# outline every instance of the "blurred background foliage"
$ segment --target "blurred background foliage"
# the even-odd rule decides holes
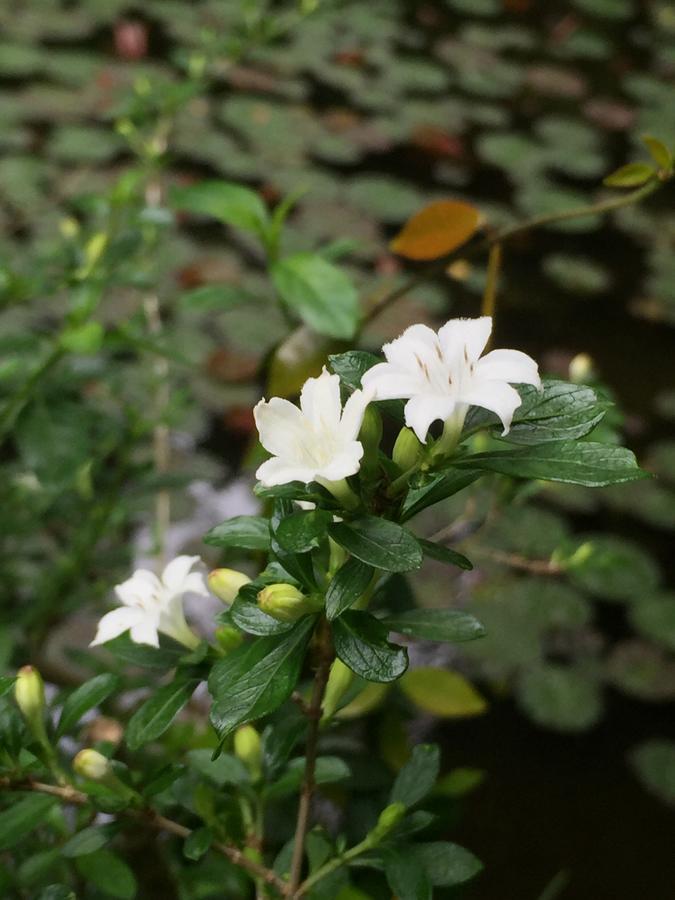
[[[274,4],[212,0],[5,1],[0,10],[0,431],[1,447],[3,662],[32,657],[55,683],[77,681],[91,664],[81,652],[111,585],[153,550],[152,517],[158,491],[171,491],[173,512],[167,550],[204,552],[200,535],[227,515],[253,511],[247,491],[255,450],[250,409],[263,392],[291,394],[344,341],[295,328],[266,275],[266,255],[250,232],[182,211],[171,192],[217,178],[248,185],[271,208],[290,196],[294,202],[280,239],[283,254],[315,250],[347,271],[363,297],[376,298],[401,275],[387,242],[411,214],[432,200],[451,196],[478,206],[489,228],[589,203],[607,172],[645,154],[639,138],[648,132],[675,146],[675,11],[668,0],[584,0],[552,5],[526,0],[384,0]],[[601,802],[617,816],[627,797],[655,824],[659,814],[612,761],[624,756],[646,789],[669,805],[675,803],[675,732],[663,714],[675,697],[675,595],[672,590],[675,519],[675,391],[672,362],[675,315],[675,216],[668,188],[642,205],[525,234],[507,247],[497,313],[498,345],[519,347],[539,358],[545,373],[593,384],[617,402],[601,427],[605,436],[623,431],[655,479],[588,494],[567,486],[521,487],[505,479],[458,495],[419,525],[427,534],[444,528],[477,569],[451,578],[445,570],[397,584],[424,605],[446,605],[449,596],[487,625],[488,637],[460,649],[428,644],[392,695],[370,687],[354,703],[373,712],[367,726],[390,766],[400,766],[412,741],[439,729],[461,794],[482,780],[474,761],[490,770],[469,826],[496,885],[509,867],[480,848],[497,839],[479,821],[496,813],[504,784],[493,744],[504,734],[503,751],[510,767],[537,774],[537,748],[559,762],[569,752],[578,763],[562,780],[592,787],[582,768],[603,759],[620,787]],[[478,314],[486,261],[461,263],[390,305],[365,326],[359,343],[373,349],[412,322]],[[171,465],[159,472],[153,461],[153,430],[158,423],[171,428]],[[620,896],[589,878],[575,897]],[[596,727],[601,737],[584,745],[569,737]],[[550,744],[540,728],[567,735]],[[159,300],[162,322],[152,321],[153,298]],[[167,365],[172,393],[162,395]],[[511,896],[527,896],[515,879]],[[550,849],[541,864],[561,859]]]

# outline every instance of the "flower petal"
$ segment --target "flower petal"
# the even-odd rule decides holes
[[[145,569],[137,569],[128,580],[114,587],[116,596],[125,605],[131,607],[140,606],[152,600],[161,589],[160,581],[154,573]]]
[[[479,382],[475,381],[463,391],[460,398],[462,402],[485,408],[495,413],[501,421],[504,429],[501,435],[506,435],[510,429],[512,419],[515,411],[522,403],[521,397],[515,389],[503,381],[489,381]]]
[[[302,444],[307,432],[307,423],[301,411],[294,405],[287,400],[273,396],[269,401],[262,400],[254,407],[254,416],[262,446],[271,453],[277,456],[285,455],[291,457],[302,448]]]
[[[383,352],[387,361],[401,371],[423,379],[426,378],[425,370],[430,370],[442,363],[440,346],[438,337],[432,329],[425,325],[417,324],[406,329],[400,337],[383,346]]]
[[[491,351],[479,360],[475,367],[475,376],[481,380],[501,380],[511,383],[522,383],[540,387],[541,383],[538,371],[538,365],[529,355],[517,350],[502,349]]]
[[[446,362],[451,365],[463,359],[465,350],[469,362],[475,362],[479,358],[487,343],[492,330],[492,317],[485,316],[471,319],[453,319],[447,322],[439,331],[438,335]]]
[[[161,579],[165,587],[173,594],[183,593],[186,589],[185,584],[187,577],[194,565],[200,561],[200,557],[194,556],[180,555],[167,564],[162,574]]]
[[[295,481],[300,481],[307,484],[316,479],[316,467],[305,466],[279,457],[273,457],[262,464],[256,471],[256,477],[266,488]]]
[[[355,441],[358,436],[366,409],[372,398],[372,391],[355,390],[347,400],[344,406],[339,426],[339,433],[342,439],[346,441]]]
[[[454,398],[449,396],[441,396],[428,394],[424,395],[420,394],[411,398],[405,406],[405,421],[407,426],[413,429],[418,438],[422,443],[426,443],[426,438],[430,425],[437,420],[445,421],[452,413],[456,402]]]
[[[159,640],[156,622],[152,619],[148,618],[141,621],[130,629],[130,636],[132,641],[137,644],[144,644],[159,647]]]
[[[317,378],[309,378],[303,385],[300,396],[300,406],[302,413],[317,430],[324,430],[335,431],[339,425],[342,408],[340,394],[340,380],[338,375],[331,374],[324,368],[321,375]]]
[[[209,595],[204,576],[201,572],[190,572],[187,576],[184,582],[183,591],[186,593],[193,593],[205,596]]]
[[[352,441],[336,453],[329,463],[321,467],[316,474],[316,477],[328,482],[337,481],[355,474],[359,471],[361,460],[364,452],[362,444],[356,441]]]
[[[148,614],[142,609],[124,606],[110,611],[102,617],[98,624],[96,635],[89,646],[100,645],[112,640],[148,618]]]
[[[407,399],[424,390],[426,385],[418,372],[410,373],[403,371],[398,367],[389,363],[379,363],[367,371],[362,378],[363,388],[371,392],[374,400]]]

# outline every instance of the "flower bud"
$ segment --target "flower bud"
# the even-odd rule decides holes
[[[388,835],[391,831],[401,820],[405,816],[406,808],[403,803],[397,802],[389,805],[383,810],[379,817],[377,824],[373,830],[372,835],[377,840],[381,840]]]
[[[260,735],[251,724],[240,726],[235,732],[234,737],[234,747],[235,755],[245,764],[251,775],[253,781],[259,780],[262,774],[262,749]]]
[[[28,665],[21,668],[18,673],[15,685],[15,699],[27,725],[34,738],[41,743],[46,743],[47,739],[44,720],[45,704],[45,697],[44,684],[41,676],[37,669],[32,666]]]
[[[246,574],[233,569],[225,568],[219,568],[210,572],[208,576],[208,586],[212,593],[228,606],[232,604],[241,587],[250,582],[251,580]]]
[[[409,427],[403,427],[399,433],[395,442],[392,455],[393,462],[404,472],[413,467],[419,460],[423,452],[423,446],[418,439],[414,432]]]
[[[383,429],[381,416],[378,410],[371,405],[366,408],[359,434],[359,440],[363,446],[365,455],[369,455],[376,452],[379,446],[382,436]]]
[[[569,365],[569,377],[572,382],[579,384],[594,379],[595,375],[593,360],[587,353],[579,353],[573,357]]]
[[[227,653],[237,648],[243,641],[243,635],[238,629],[230,625],[222,625],[215,629],[215,638],[220,648]]]
[[[109,780],[111,776],[114,776],[109,759],[97,751],[92,749],[82,749],[75,757],[73,761],[73,769],[79,775],[93,781],[101,782]]]
[[[284,583],[275,583],[267,586],[257,594],[258,606],[266,613],[279,621],[289,623],[297,620],[306,614],[318,611],[318,604],[292,585]]]
[[[326,688],[321,708],[323,718],[328,719],[332,717],[335,713],[343,696],[353,681],[354,674],[340,659],[336,659],[331,666]]]

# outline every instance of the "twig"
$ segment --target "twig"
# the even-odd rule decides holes
[[[59,786],[31,780],[13,781],[7,778],[0,778],[0,790],[19,791],[32,791],[53,796],[65,804],[80,806],[87,806],[91,799],[84,793],[70,786]],[[245,870],[255,879],[259,879],[283,892],[287,885],[273,871],[252,861],[238,848],[222,842],[214,842],[210,847],[227,858],[235,865]],[[142,810],[128,809],[119,813],[156,831],[170,833],[184,840],[190,836],[192,830],[160,814],[150,807]]]
[[[500,243],[494,243],[490,249],[488,264],[487,279],[481,305],[481,315],[485,316],[494,317],[496,306],[497,284],[501,266],[502,254],[502,248]]]
[[[337,869],[348,863],[360,855],[372,849],[376,844],[371,835],[369,835],[361,842],[342,854],[331,859],[324,865],[319,868],[313,873],[301,884],[292,896],[294,900],[305,896],[311,889],[316,884],[325,877]]]
[[[294,897],[300,883],[304,856],[304,845],[309,822],[311,802],[315,788],[315,771],[318,752],[318,743],[321,708],[333,655],[327,623],[325,619],[319,627],[318,636],[318,660],[310,703],[306,711],[309,722],[306,750],[305,770],[299,803],[289,881],[286,891],[287,896]]]
[[[506,552],[484,547],[474,547],[471,552],[475,555],[484,557],[516,569],[540,575],[558,576],[564,572],[563,567],[551,560],[531,559],[518,554]]]

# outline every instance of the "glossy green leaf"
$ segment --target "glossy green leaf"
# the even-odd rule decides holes
[[[381,620],[389,630],[410,636],[433,641],[461,642],[470,641],[483,636],[485,632],[483,625],[472,615],[461,610],[453,609],[413,609],[398,613],[390,614]]]
[[[270,528],[268,519],[256,516],[236,516],[211,529],[203,539],[206,544],[223,548],[234,548],[254,550],[268,550],[270,546]]]
[[[207,826],[193,830],[186,839],[183,846],[183,853],[186,858],[195,861],[201,859],[209,849],[213,841],[213,831]]]
[[[331,370],[340,377],[342,383],[353,389],[360,389],[362,376],[372,367],[382,361],[378,356],[367,351],[359,350],[350,350],[343,353],[328,356]]]
[[[165,685],[157,690],[134,714],[129,721],[126,732],[126,743],[133,752],[145,744],[160,737],[187,703],[199,683],[199,679],[191,678],[186,680],[182,678],[177,678],[169,684]]]
[[[425,556],[450,565],[456,566],[464,570],[473,570],[473,565],[467,557],[460,553],[444,545],[423,539],[417,538]]]
[[[337,656],[356,674],[368,681],[377,682],[388,682],[396,680],[406,671],[408,664],[407,650],[389,642],[387,628],[367,612],[348,610],[332,622],[334,646]]]
[[[316,587],[316,583],[312,558],[309,553],[296,553],[286,550],[278,541],[276,533],[284,519],[294,514],[296,507],[292,502],[286,499],[276,499],[274,506],[274,512],[270,522],[271,534],[271,549],[277,561],[288,574],[308,590],[313,591]]]
[[[137,895],[137,886],[135,877],[131,869],[120,857],[108,850],[102,849],[88,855],[78,857],[76,861],[77,868],[81,876],[108,895],[123,900],[133,900]]]
[[[332,514],[322,509],[295,512],[280,521],[275,533],[276,538],[280,546],[291,553],[304,553],[316,548],[320,545],[321,541],[326,539],[328,526],[332,520]]]
[[[22,796],[14,795],[22,799],[15,799],[12,805],[0,812],[0,850],[6,850],[16,845],[35,828],[44,822],[45,817],[50,809],[55,805],[56,800],[52,797],[37,793]]]
[[[389,803],[402,803],[408,807],[415,805],[430,793],[434,786],[438,777],[440,768],[440,751],[438,745],[432,744],[421,744],[414,747],[410,758],[399,772],[392,788],[389,799]]]
[[[299,789],[303,781],[306,761],[303,756],[290,761],[286,769],[266,791],[266,798],[273,800],[277,800],[283,797],[291,795]],[[336,783],[348,779],[351,773],[348,765],[340,757],[330,756],[321,756],[316,759],[315,783],[319,785]]]
[[[441,841],[415,845],[415,853],[421,861],[433,886],[442,887],[453,887],[469,881],[475,877],[483,868],[482,863],[470,852],[457,844]]]
[[[265,231],[269,218],[267,210],[260,196],[252,190],[241,185],[222,181],[203,181],[187,187],[175,187],[171,192],[171,201],[175,207],[194,213],[214,217],[226,224],[260,235]]]
[[[432,900],[432,885],[423,863],[415,852],[414,848],[403,845],[399,845],[389,850],[384,854],[384,866],[387,882],[391,890],[399,900]]]
[[[373,568],[360,560],[352,557],[339,569],[330,583],[326,593],[326,614],[329,619],[333,619],[349,608],[361,597],[372,581],[374,572]]]
[[[421,566],[423,558],[422,550],[418,541],[410,532],[393,522],[375,517],[366,515],[353,520],[335,523],[329,527],[330,536],[341,546],[359,560],[376,568],[392,572],[405,572],[417,569]]]
[[[282,635],[259,638],[234,650],[214,666],[209,677],[209,690],[214,699],[211,711],[211,722],[222,740],[239,725],[256,719],[276,709],[290,696],[298,680],[303,662],[305,649],[312,633],[314,622],[311,617],[306,617],[298,622],[290,632]]]
[[[239,595],[235,600],[229,612],[232,621],[241,630],[253,635],[265,636],[285,633],[293,627],[292,623],[281,622],[265,613],[256,603]]]
[[[354,336],[360,317],[360,311],[357,293],[349,278],[339,269],[319,255],[310,253],[299,253],[283,259],[273,265],[271,275],[275,286],[284,303],[308,325],[320,334],[335,338],[350,339]]]
[[[471,484],[481,476],[481,472],[463,471],[452,469],[444,473],[422,479],[418,485],[410,487],[402,506],[402,521],[407,521],[423,510],[452,496]]]
[[[114,692],[119,689],[120,680],[117,676],[107,673],[103,673],[93,678],[81,685],[69,695],[63,705],[56,731],[57,738],[76,726],[84,714],[101,703]]]
[[[504,450],[490,451],[457,459],[452,464],[458,468],[487,470],[516,478],[537,479],[596,487],[632,481],[648,476],[638,466],[633,453],[625,448],[591,442],[564,441]]]

